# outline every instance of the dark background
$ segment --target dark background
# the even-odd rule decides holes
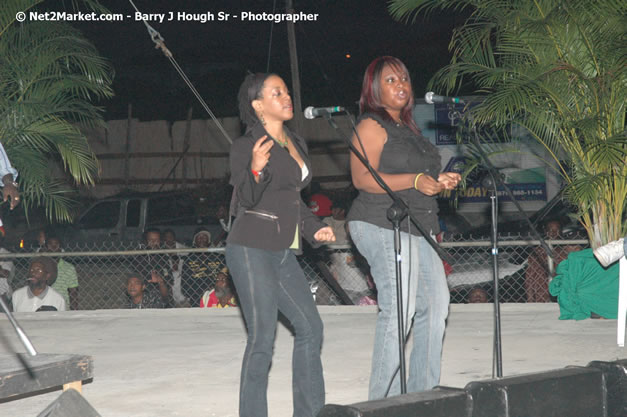
[[[317,21],[296,23],[296,33],[303,107],[332,105],[353,106],[358,99],[364,70],[370,61],[379,55],[393,55],[403,60],[410,70],[416,96],[422,98],[428,81],[437,70],[449,62],[448,46],[454,26],[463,24],[463,18],[442,13],[419,17],[413,24],[394,21],[387,11],[387,2],[380,0],[294,0],[295,12],[319,13]],[[206,23],[173,21],[149,22],[161,35],[170,51],[217,116],[233,116],[237,114],[236,98],[237,90],[247,71],[266,71],[269,56],[269,70],[282,76],[291,88],[291,83],[286,23],[227,21],[217,22],[217,12],[236,13],[247,11],[272,13],[275,4],[275,13],[285,13],[285,0],[237,1],[190,1],[134,0],[135,5],[143,13],[187,12],[191,13],[214,12],[216,21]],[[168,60],[154,45],[143,23],[127,18],[124,22],[74,23],[96,46],[101,54],[110,60],[116,71],[114,86],[116,97],[100,104],[106,108],[105,119],[126,119],[129,102],[133,107],[133,116],[145,120],[184,120],[191,105],[194,118],[209,118]],[[101,0],[112,13],[134,14],[134,10],[127,0]],[[64,10],[61,6],[55,9],[49,1],[44,3],[49,10]]]

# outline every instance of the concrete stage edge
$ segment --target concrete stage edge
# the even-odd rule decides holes
[[[172,309],[168,310],[111,310],[15,314],[16,318],[40,353],[74,353],[94,356],[94,381],[83,386],[83,396],[104,417],[181,417],[200,416],[237,417],[239,373],[245,342],[245,333],[238,309]],[[616,320],[560,321],[557,304],[505,304],[501,306],[502,326],[503,374],[507,376],[560,368],[570,365],[585,365],[594,360],[610,361],[627,358],[627,349],[616,346]],[[323,307],[319,308],[325,327],[323,358],[327,403],[348,404],[366,400],[377,306]],[[492,378],[492,341],[493,317],[491,304],[455,305],[451,306],[444,346],[441,385],[462,388],[470,381]],[[284,326],[279,324],[268,393],[270,417],[287,417],[292,415],[291,384],[291,362],[292,336]],[[0,417],[34,417],[61,394],[60,390],[0,404]],[[6,317],[0,318],[0,355],[24,350]]]

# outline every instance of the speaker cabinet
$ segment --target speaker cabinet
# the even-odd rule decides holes
[[[465,389],[473,398],[473,417],[607,417],[607,404],[604,375],[599,369],[580,367],[568,367],[568,368],[491,380],[470,382]]]
[[[405,394],[384,399],[358,403],[345,406],[329,404],[324,407],[317,417],[448,417],[452,416],[459,417],[471,417],[472,401],[464,390],[445,387],[437,387],[432,390],[416,393]]]
[[[595,361],[589,363],[588,366],[599,369],[605,374],[607,393],[608,417],[623,417],[627,416],[627,359],[623,359],[611,362]]]
[[[84,399],[80,393],[73,389],[69,389],[64,392],[44,410],[36,417],[101,417],[101,415]]]

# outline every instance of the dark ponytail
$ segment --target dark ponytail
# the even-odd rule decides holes
[[[251,128],[259,120],[252,106],[252,101],[258,99],[262,98],[262,90],[266,79],[273,75],[272,73],[251,73],[246,76],[238,92],[238,104],[240,120],[245,124],[247,128]]]

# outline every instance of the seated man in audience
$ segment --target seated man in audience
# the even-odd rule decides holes
[[[233,307],[237,306],[233,290],[229,279],[228,268],[224,267],[217,275],[214,289],[210,291],[206,291],[200,301],[200,307],[215,307],[220,308]]]
[[[165,308],[169,296],[166,285],[162,278],[158,274],[152,277],[160,287],[160,291],[156,291],[152,286],[147,286],[143,278],[136,273],[127,275],[126,289],[129,299],[126,308],[135,309],[160,308]],[[165,292],[166,297],[162,296]]]
[[[34,247],[34,251],[37,252],[41,252],[44,248],[46,243],[47,233],[45,229],[39,229],[36,235],[36,242]]]
[[[27,285],[15,291],[12,296],[12,303],[14,312],[30,312],[51,310],[62,311],[66,311],[66,304],[64,298],[55,290],[48,285],[48,282],[56,278],[57,270],[57,264],[51,257],[36,257],[31,261],[28,274]]]
[[[206,291],[212,289],[217,275],[223,265],[214,252],[197,252],[193,253],[189,253],[184,262],[182,272],[182,293],[189,300],[191,307],[199,307],[201,298]],[[211,234],[207,230],[199,229],[194,236],[193,243],[195,248],[209,248],[211,240]]]
[[[549,282],[555,274],[555,268],[573,252],[581,249],[575,245],[554,245],[552,248],[554,257],[551,261],[547,254],[541,246],[536,247],[528,258],[528,265],[525,274],[525,287],[527,298],[527,302],[551,302],[552,300],[548,288]],[[550,240],[558,240],[561,236],[561,223],[557,220],[550,220],[545,225],[545,237]]]
[[[488,293],[483,289],[479,287],[473,287],[475,288],[471,289],[468,295],[467,299],[468,303],[487,303],[489,298]]]
[[[170,307],[174,304],[171,293],[171,287],[173,283],[172,271],[169,262],[169,256],[163,253],[149,254],[138,256],[136,267],[139,274],[145,281],[147,287],[151,287],[158,292],[162,292],[164,287],[157,285],[158,282],[163,281],[168,292],[166,307]],[[163,249],[160,229],[152,228],[145,231],[143,249],[156,250]]]
[[[63,296],[67,305],[72,310],[78,310],[78,291],[79,283],[76,268],[70,263],[65,260],[62,257],[54,258],[53,259],[57,260],[57,274],[56,279],[48,284]],[[42,252],[53,252],[58,253],[63,251],[61,244],[61,240],[53,234],[49,234]]]

